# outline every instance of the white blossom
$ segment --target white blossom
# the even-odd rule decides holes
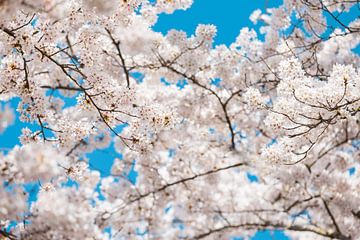
[[[0,239],[86,239],[230,239],[236,237],[249,239],[259,230],[282,230],[293,239],[359,239],[360,217],[360,167],[359,162],[360,136],[360,86],[359,57],[353,50],[360,42],[360,21],[351,15],[349,23],[342,20],[346,14],[357,9],[357,2],[327,0],[315,1],[285,0],[277,7],[254,10],[249,19],[260,28],[243,27],[232,44],[215,45],[216,25],[199,23],[191,36],[181,30],[170,29],[166,35],[153,29],[162,13],[170,14],[179,9],[184,10],[191,6],[193,0],[31,0],[0,0],[0,134],[9,134],[5,129],[15,122],[21,129],[14,138],[19,137],[19,145],[0,149]],[[8,135],[0,135],[0,142],[7,146]],[[16,113],[10,108],[17,101]]]

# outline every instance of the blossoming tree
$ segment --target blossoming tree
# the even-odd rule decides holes
[[[247,238],[259,230],[280,229],[293,239],[360,239],[360,83],[359,56],[352,51],[360,42],[360,18],[345,21],[342,17],[350,11],[360,14],[359,2],[355,0],[285,0],[281,6],[263,12],[256,10],[249,18],[259,26],[265,40],[260,40],[254,30],[243,28],[230,46],[212,44],[217,28],[212,25],[198,25],[195,35],[189,37],[182,31],[171,30],[165,36],[151,29],[160,14],[190,7],[192,0],[0,0],[0,100],[4,103],[14,98],[20,98],[17,114],[21,121],[38,125],[37,130],[23,129],[20,137],[21,145],[0,153],[0,235],[5,239],[228,239],[235,236]],[[87,154],[108,147],[112,144],[116,150],[110,176],[101,177],[99,171],[89,165]],[[10,124],[16,115],[2,103],[0,133]],[[30,202],[23,186],[32,182],[40,186],[36,199]],[[139,174],[135,181],[128,180],[127,175],[133,167]],[[77,99],[75,104],[66,104],[67,99]]]

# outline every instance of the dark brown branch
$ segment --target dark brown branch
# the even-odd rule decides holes
[[[130,75],[128,70],[125,64],[125,60],[122,54],[120,46],[120,41],[115,40],[115,39],[112,34],[110,30],[106,28],[105,29],[109,36],[112,41],[113,45],[116,47],[117,53],[121,61],[123,70],[125,74],[127,85],[128,88],[130,88]]]
[[[52,86],[44,85],[40,87],[46,89],[58,90],[62,90],[75,91],[79,91],[83,92],[84,90],[85,89],[76,87],[64,86],[60,86],[62,85],[56,86]]]
[[[13,38],[16,38],[16,36],[15,32],[26,26],[30,24],[34,18],[35,18],[36,14],[33,14],[31,18],[28,21],[21,25],[15,28],[11,29],[8,28],[3,26],[0,26],[0,29],[7,34]]]
[[[116,136],[120,138],[120,139],[124,144],[126,146],[130,149],[132,149],[125,140],[126,138],[123,137],[118,134],[109,124],[106,119],[102,110],[96,103],[93,98],[91,94],[88,93],[86,88],[85,88],[67,71],[67,67],[55,60],[52,56],[48,54],[43,50],[42,50],[36,46],[35,47],[35,48],[42,56],[47,58],[61,69],[64,74],[73,82],[74,82],[76,86],[82,90],[85,95],[85,96],[95,108],[99,115],[101,119],[111,132],[113,132]],[[83,73],[76,66],[76,72],[78,72],[82,77],[87,78],[87,76]]]
[[[0,229],[0,236],[2,236],[6,238],[4,239],[15,240],[18,238],[16,236],[11,233],[8,232],[4,230]]]
[[[342,233],[336,232],[331,232],[311,226],[311,225],[307,226],[295,225],[288,226],[284,224],[279,224],[267,222],[263,223],[249,223],[230,225],[226,225],[222,227],[211,229],[210,230],[206,232],[186,239],[202,239],[208,237],[212,235],[220,232],[224,232],[228,230],[239,229],[239,228],[248,229],[262,230],[273,229],[277,229],[293,231],[306,232],[311,232],[321,236],[326,237],[332,239],[350,240],[350,238],[341,234]]]
[[[322,198],[321,198],[327,213],[328,213],[329,217],[330,217],[333,224],[336,229],[337,232],[340,233],[341,233],[340,229],[333,214],[332,213],[327,202]]]
[[[235,149],[235,134],[230,117],[227,110],[227,105],[231,99],[233,97],[241,92],[240,90],[236,92],[228,100],[224,102],[216,92],[210,88],[200,83],[195,77],[196,76],[189,76],[185,73],[183,73],[179,71],[175,68],[167,63],[162,57],[158,55],[159,59],[159,60],[163,65],[165,67],[177,74],[178,74],[187,79],[197,86],[209,92],[214,96],[215,96],[219,103],[223,111],[228,128],[231,135],[231,149]]]
[[[127,202],[126,206],[137,202],[146,197],[162,192],[171,187],[176,186],[180,184],[185,184],[188,182],[198,179],[198,178],[218,173],[227,170],[240,167],[246,165],[246,163],[240,162],[242,163],[237,163],[223,167],[218,168],[207,171],[202,173],[196,174],[190,177],[185,178],[166,184],[163,186],[150,191],[143,194],[140,194],[136,197]],[[115,209],[112,213],[111,212],[109,217],[110,217],[115,213],[123,208],[124,207],[119,207],[121,208]],[[108,214],[108,212],[105,213]],[[112,175],[115,176],[117,175]]]
[[[240,163],[238,163],[231,165],[219,168],[213,169],[203,173],[196,174],[190,177],[184,178],[165,185],[152,191],[142,194],[129,202],[130,203],[138,201],[143,198],[156,193],[161,192],[172,186],[185,183],[196,179],[200,177],[202,177],[220,172],[226,170],[235,168],[246,165],[242,162]]]

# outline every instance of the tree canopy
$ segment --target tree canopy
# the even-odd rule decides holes
[[[47,240],[84,239],[230,239],[235,236],[247,238],[262,229],[280,229],[293,239],[360,239],[360,58],[353,50],[360,42],[360,3],[355,0],[286,0],[278,7],[254,11],[249,17],[252,22],[260,26],[260,33],[248,27],[239,30],[237,39],[230,45],[215,45],[216,26],[199,24],[191,37],[179,30],[170,30],[166,35],[152,30],[160,14],[191,7],[192,0],[0,0],[0,132],[4,131],[17,116],[23,122],[36,125],[37,129],[23,128],[19,137],[21,144],[0,152],[0,237],[7,239]],[[103,176],[89,162],[88,153],[115,146],[110,176]],[[35,184],[40,188],[35,199],[29,200],[28,184]],[[16,113],[5,104],[15,98],[20,99]],[[127,177],[132,170],[138,173],[136,180]]]

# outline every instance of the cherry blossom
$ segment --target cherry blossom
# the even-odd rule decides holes
[[[359,239],[360,215],[360,165],[360,79],[359,57],[353,50],[360,42],[360,21],[348,12],[359,11],[357,1],[320,1],[285,0],[278,7],[255,10],[249,18],[260,31],[247,27],[241,29],[230,45],[215,45],[216,25],[199,23],[192,36],[173,28],[166,35],[152,30],[160,14],[189,9],[193,0],[121,0],[117,1],[81,0],[0,0],[0,133],[11,127],[16,118],[26,125],[18,136],[19,144],[9,149],[0,148],[0,234],[4,239],[231,239],[236,236],[248,239],[260,230],[280,230],[293,239]],[[89,155],[100,151],[111,159],[109,172],[105,173],[93,166]],[[15,110],[10,107],[9,103],[19,102]],[[343,15],[352,19],[345,21]]]

